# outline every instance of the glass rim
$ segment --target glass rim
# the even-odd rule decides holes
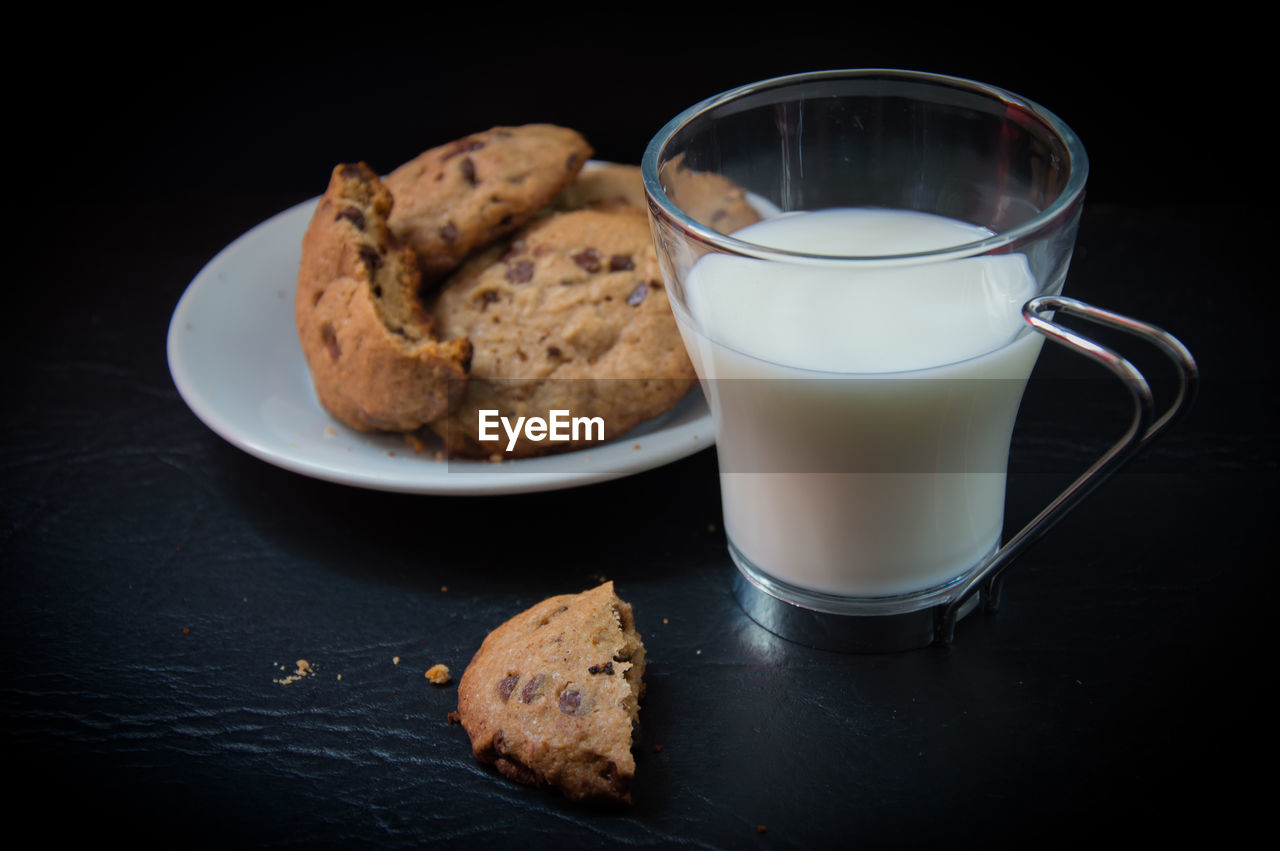
[[[1082,197],[1090,166],[1082,141],[1057,115],[1037,103],[1002,88],[963,78],[927,72],[882,68],[864,68],[807,72],[775,77],[736,87],[698,102],[670,119],[648,143],[641,164],[642,178],[651,213],[659,214],[686,232],[695,236],[697,241],[727,253],[771,261],[819,265],[896,265],[914,262],[936,262],[986,254],[1006,247],[1045,228],[1074,207]],[[1021,108],[1044,124],[1061,140],[1067,152],[1068,181],[1055,201],[1030,219],[1006,231],[982,239],[930,251],[888,255],[826,255],[775,248],[735,238],[693,220],[667,196],[658,179],[658,159],[673,137],[694,121],[714,109],[747,96],[772,89],[830,79],[869,77],[876,76],[923,82],[977,93]]]

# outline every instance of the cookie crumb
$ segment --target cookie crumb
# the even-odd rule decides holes
[[[669,619],[664,617],[663,620],[663,624],[669,624]]]
[[[309,662],[305,659],[299,659],[296,663],[296,668],[294,672],[286,677],[273,679],[273,682],[282,685],[289,685],[307,676],[314,676],[315,672]],[[272,664],[278,667],[283,667],[276,663]]]
[[[459,713],[455,710],[456,711],[450,711],[447,716],[448,723],[452,726],[452,725],[461,723],[461,717]]]
[[[442,585],[440,590],[442,591],[440,592],[448,592],[448,586],[446,585]]]
[[[336,678],[339,682],[340,681],[342,680],[342,676],[341,674],[337,674]]]
[[[406,441],[415,453],[423,453],[426,449],[426,445],[424,441],[414,433],[406,433],[405,436]]]
[[[182,632],[183,635],[190,635],[191,631],[192,630],[188,627],[183,627]]]
[[[445,664],[436,664],[427,670],[424,675],[426,679],[430,680],[434,685],[444,685],[451,681],[450,670]]]
[[[759,824],[756,828],[757,833],[762,834],[767,833],[767,826],[763,824]]]
[[[712,523],[713,524],[708,524],[707,529],[708,533],[715,533],[717,529],[716,525]]]
[[[400,663],[400,657],[398,656],[393,656],[392,662],[397,665]]]
[[[663,750],[663,744],[654,744],[652,747],[652,751],[655,753],[661,753]]]

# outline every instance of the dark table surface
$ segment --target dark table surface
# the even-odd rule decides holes
[[[269,55],[253,37],[229,43],[211,37],[194,47],[120,54],[99,43],[71,106],[90,118],[70,140],[64,113],[45,102],[30,130],[43,143],[41,177],[58,226],[23,223],[2,415],[0,744],[15,769],[10,821],[36,818],[63,836],[175,846],[382,844],[790,846],[1093,841],[1123,831],[1150,838],[1234,836],[1260,820],[1269,796],[1250,778],[1275,752],[1264,695],[1277,548],[1272,535],[1277,479],[1274,356],[1259,317],[1276,275],[1258,259],[1274,240],[1277,215],[1236,182],[1201,179],[1171,187],[1164,178],[1179,156],[1217,163],[1248,154],[1190,120],[1176,154],[1132,143],[1176,98],[1167,92],[1121,132],[1122,110],[1091,83],[1018,64],[878,52],[865,59],[831,45],[750,62],[715,57],[681,76],[670,53],[635,72],[613,68],[566,92],[582,67],[527,50],[463,75],[460,49],[427,58],[401,53],[371,71],[369,46],[349,54],[296,43]],[[167,372],[164,343],[169,316],[188,282],[221,247],[259,221],[320,191],[333,162],[363,158],[383,170],[426,147],[492,124],[543,120],[578,126],[606,159],[633,160],[666,117],[718,89],[787,71],[880,63],[985,77],[1048,103],[1078,129],[1093,154],[1098,189],[1087,203],[1067,293],[1162,324],[1185,340],[1203,367],[1203,387],[1191,415],[1057,527],[1012,570],[999,613],[965,619],[952,646],[874,657],[823,652],[781,641],[746,619],[731,597],[714,450],[625,479],[566,491],[495,497],[406,496],[356,489],[291,474],[240,452],[203,425],[182,402]],[[457,687],[428,685],[422,672],[443,661],[459,676],[488,630],[538,599],[595,585],[603,575],[633,604],[650,657],[631,808],[620,812],[580,808],[552,792],[518,787],[472,759],[464,731],[448,722]],[[1006,529],[1013,530],[1084,466],[1124,417],[1124,401],[1064,353],[1045,350],[1015,434]],[[443,80],[417,111],[395,111],[421,80]],[[315,675],[280,685],[304,657]],[[344,77],[353,67],[387,82],[380,87]],[[102,157],[66,161],[84,143]]]

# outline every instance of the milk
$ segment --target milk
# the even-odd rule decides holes
[[[1010,254],[907,264],[891,259],[841,266],[783,263],[711,254],[696,261],[686,278],[684,305],[673,303],[685,343],[707,393],[716,423],[725,525],[735,557],[773,578],[809,590],[859,598],[913,594],[946,585],[979,563],[1000,543],[1007,457],[1016,411],[1043,338],[1026,330],[1019,309],[1039,289],[1022,254]],[[808,254],[879,257],[940,249],[981,240],[991,232],[962,222],[915,212],[874,209],[847,209],[783,215],[739,230],[735,239]]]

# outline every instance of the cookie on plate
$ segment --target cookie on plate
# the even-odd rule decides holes
[[[396,202],[389,222],[393,233],[416,251],[425,280],[431,283],[455,267],[474,250],[517,229],[535,215],[558,192],[573,179],[593,152],[583,137],[571,129],[544,124],[495,128],[428,150],[393,171],[385,180]]]
[[[588,164],[571,183],[567,186],[553,199],[552,204],[556,209],[571,210],[592,206],[605,206],[620,203],[630,204],[643,209],[647,204],[640,167],[625,164],[592,162]]]
[[[557,786],[573,800],[630,802],[630,784],[635,772],[631,738],[644,688],[645,651],[629,604],[617,598],[611,581],[580,594],[554,596],[513,617],[488,635],[461,678],[458,689],[458,714],[478,760],[495,765],[504,776],[525,784]]]
[[[509,241],[479,253],[446,282],[434,310],[442,335],[468,338],[474,347],[467,395],[450,416],[431,424],[449,453],[472,457],[528,457],[609,440],[672,408],[697,383],[664,289],[645,210],[624,205],[608,209],[588,209],[556,213],[530,223]],[[567,428],[538,438],[522,431],[512,446],[502,426],[481,432],[481,412],[490,411],[514,424],[520,417],[549,419],[556,410],[565,412],[565,420],[580,419],[588,426],[575,434]]]
[[[386,227],[392,204],[391,195],[365,163],[338,165],[305,233],[295,296],[295,318],[298,333],[320,404],[338,420],[359,431],[410,431],[446,414],[463,397],[472,348],[466,339],[439,340],[434,333],[435,320],[419,301],[420,275],[413,251],[398,246]]]
[[[745,189],[722,174],[711,171],[697,171],[687,167],[682,153],[663,168],[659,178],[667,195],[693,220],[726,234],[758,221],[760,216],[747,197]]]

